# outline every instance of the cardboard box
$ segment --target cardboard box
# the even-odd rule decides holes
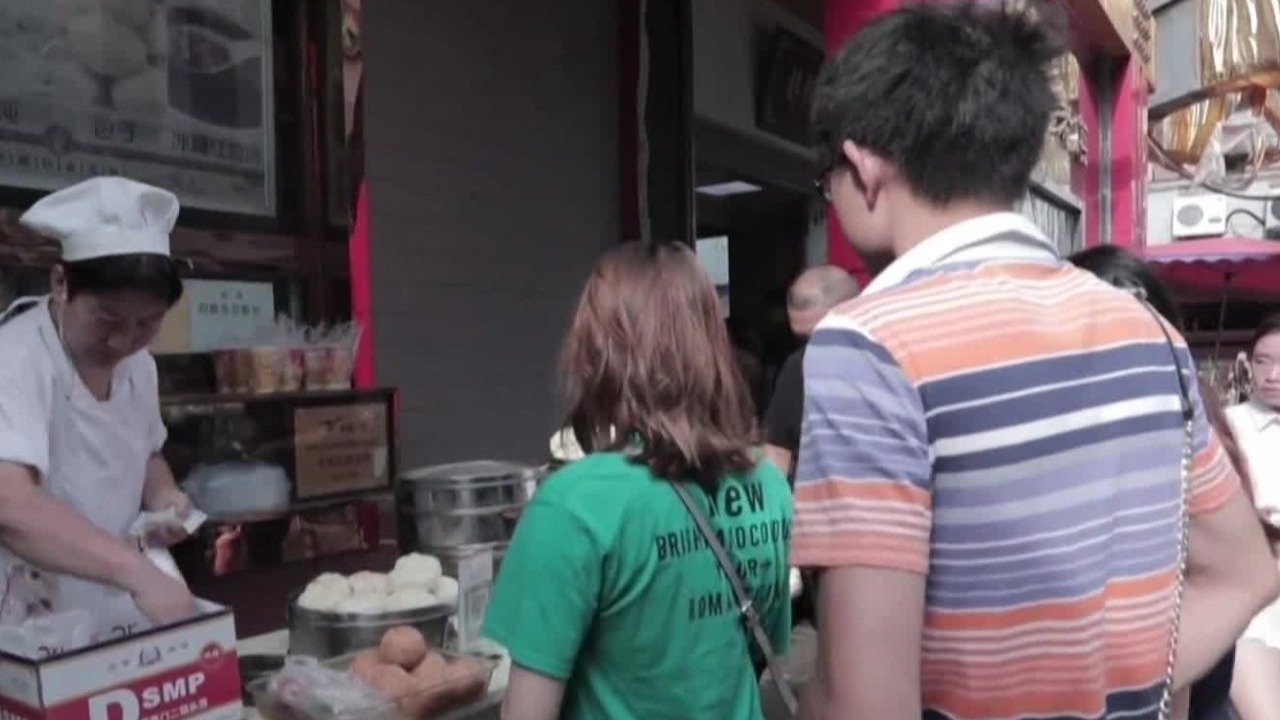
[[[127,637],[35,661],[0,651],[0,720],[242,720],[243,708],[233,615],[229,609],[202,601],[200,617],[179,624],[141,631]]]

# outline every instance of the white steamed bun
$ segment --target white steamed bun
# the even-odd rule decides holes
[[[346,577],[340,574],[331,572],[329,573],[324,573],[318,576],[311,581],[310,586],[323,586],[330,585],[342,587],[347,589],[350,594],[351,586]]]
[[[457,580],[447,576],[442,576],[437,582],[434,593],[442,603],[450,605],[456,605],[458,599],[459,587]]]
[[[380,614],[387,611],[387,597],[380,594],[356,594],[338,603],[335,608],[335,612],[355,614]]]
[[[390,590],[390,581],[386,574],[363,571],[352,575],[347,579],[355,595],[388,595]]]
[[[435,557],[419,553],[411,553],[398,558],[390,575],[390,581],[393,589],[398,590],[408,588],[422,588],[428,591],[433,590],[437,581],[442,576],[442,567],[440,561]]]
[[[415,610],[439,605],[441,601],[433,594],[419,587],[412,587],[395,592],[387,598],[385,605],[387,610],[391,612]]]
[[[88,70],[98,75],[117,80],[134,75],[147,67],[146,45],[144,39],[133,29],[98,10],[74,17],[66,23],[65,30],[69,48],[76,60]]]
[[[348,587],[334,584],[316,584],[312,582],[299,597],[297,602],[299,607],[309,610],[326,612],[335,610],[338,605],[350,598],[350,591]]]

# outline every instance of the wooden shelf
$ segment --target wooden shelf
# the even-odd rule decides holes
[[[276,520],[298,514],[342,506],[352,502],[386,500],[394,497],[394,489],[378,488],[365,491],[356,491],[330,497],[291,502],[288,506],[272,511],[218,515],[210,515],[207,523],[214,525],[235,525]]]
[[[215,405],[274,402],[318,402],[366,397],[380,397],[396,392],[393,388],[356,388],[341,390],[298,391],[255,394],[251,393],[186,393],[161,395],[161,406],[210,404]]]

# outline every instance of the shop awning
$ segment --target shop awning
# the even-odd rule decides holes
[[[1143,248],[1142,256],[1156,267],[1161,277],[1180,297],[1214,299],[1226,297],[1280,299],[1280,241],[1235,237],[1224,237],[1181,241]]]

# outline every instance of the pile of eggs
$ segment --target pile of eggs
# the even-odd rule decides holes
[[[398,558],[391,573],[359,572],[348,577],[334,573],[322,574],[310,582],[299,597],[297,603],[300,608],[313,611],[355,614],[377,614],[417,610],[443,605],[456,606],[459,585],[455,579],[443,575],[441,563],[436,557],[419,553],[411,553]]]

